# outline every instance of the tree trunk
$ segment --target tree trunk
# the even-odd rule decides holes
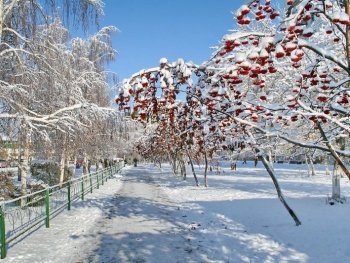
[[[89,161],[87,157],[88,156],[84,156],[83,167],[83,175],[88,175],[89,171]]]
[[[190,156],[188,149],[186,149],[186,153],[189,159],[190,164],[191,168],[196,184],[196,186],[199,186],[198,178],[197,178],[194,167],[193,162]]]
[[[207,172],[208,168],[208,164],[207,155],[205,151],[204,154],[205,165],[204,174],[204,183],[205,187],[208,187]]]
[[[336,161],[334,164],[334,169],[332,175],[332,199],[336,201],[340,201],[341,199],[340,181],[340,175],[339,166]]]
[[[59,184],[62,185],[64,181],[65,168],[66,164],[66,146],[65,148],[66,142],[66,137],[64,134],[63,143],[61,156],[60,167],[60,171]]]
[[[59,184],[62,185],[64,180],[65,166],[66,162],[65,161],[66,156],[65,158],[65,151],[63,150],[62,152],[60,164],[60,169]]]
[[[350,71],[350,27],[348,24],[346,27],[346,35],[345,33],[346,39],[346,50],[347,54],[348,68]],[[344,0],[345,11],[350,17],[350,0]]]
[[[170,163],[172,168],[173,174],[176,176],[178,174],[177,161],[175,156],[171,154],[167,155],[169,156]]]
[[[95,172],[97,172],[99,169],[99,162],[98,158],[95,162],[95,168],[96,166],[95,170],[96,168]]]
[[[24,128],[24,143],[23,145],[24,149],[22,159],[23,160],[19,165],[21,176],[21,194],[26,196],[27,192],[27,178],[29,174],[30,169],[29,168],[30,148],[30,140],[31,142],[30,135],[31,137],[30,132],[28,128]],[[25,199],[21,199],[21,206],[25,206],[26,201]]]
[[[176,177],[177,173],[176,161],[176,157],[169,151],[167,151],[167,158],[169,161],[172,171],[173,175],[175,175]]]
[[[77,158],[75,155],[74,160],[73,166],[74,164],[73,169],[73,175],[71,176],[75,177],[76,173],[76,166],[77,162]]]
[[[333,146],[332,145],[329,141],[321,126],[320,121],[319,123],[318,121],[317,126],[320,132],[323,139],[324,139],[325,143],[329,150],[331,154],[335,159],[335,160],[341,169],[348,178],[349,180],[350,178],[350,173],[349,171],[343,162],[340,158],[336,151],[335,151]]]
[[[315,176],[316,175],[315,171],[315,167],[311,156],[310,155],[308,156],[311,169],[311,176]]]
[[[312,159],[309,154],[305,154],[305,161],[308,167],[308,176],[315,176],[315,169]]]
[[[269,162],[272,169],[273,171],[274,169],[274,164],[273,160],[272,151],[270,148],[268,151]]]
[[[289,206],[285,200],[283,196],[282,192],[276,177],[275,176],[274,172],[270,164],[266,159],[264,156],[260,156],[260,160],[261,159],[263,164],[271,178],[273,182],[277,192],[279,198],[282,203],[289,213],[293,219],[297,227],[298,226],[302,224],[294,212]]]
[[[2,43],[2,35],[4,24],[4,1],[2,0],[0,0],[0,43]]]
[[[185,160],[184,162],[183,157],[181,157],[181,159],[179,161],[180,169],[182,178],[184,179],[182,180],[186,180],[187,175],[186,173],[186,169]]]
[[[325,157],[324,164],[325,162],[326,171],[326,175],[327,175],[331,174],[329,172],[329,158],[326,152],[324,159]]]
[[[340,184],[341,171],[339,169],[339,165],[336,161],[334,164],[334,168],[332,176],[332,199],[338,201],[338,202],[342,202],[343,198],[341,197]],[[340,150],[344,151],[345,149],[345,137],[338,137],[336,141],[336,142],[339,146]]]
[[[342,200],[340,192],[340,173],[339,168],[343,171],[346,176],[350,179],[350,173],[344,163],[340,158],[333,146],[329,141],[324,132],[322,127],[320,123],[318,121],[317,125],[322,137],[324,140],[326,145],[330,151],[331,155],[335,158],[333,173],[332,174],[332,199],[339,202],[342,202]],[[345,150],[345,138],[343,137],[339,137],[340,141],[337,143],[340,143],[340,148],[341,150]]]

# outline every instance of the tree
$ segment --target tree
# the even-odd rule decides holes
[[[319,137],[312,144],[322,148],[331,154],[335,160],[335,165],[340,167],[345,174],[350,178],[350,174],[341,157],[348,155],[336,142],[339,137],[347,136],[349,130],[348,121],[346,117],[349,109],[348,90],[349,64],[349,23],[349,1],[287,1],[288,6],[285,17],[282,21],[280,29],[281,37],[271,45],[274,50],[269,57],[285,58],[293,62],[292,67],[302,67],[303,71],[295,77],[295,83],[289,93],[289,107],[293,109],[295,118],[305,118],[314,123],[314,127],[319,131]],[[240,10],[239,19],[244,22],[252,14],[257,14],[258,10],[269,10],[268,0],[264,5],[259,1],[254,1]]]
[[[72,53],[67,49],[68,32],[62,25],[58,17],[60,13],[68,25],[71,21],[75,25],[82,25],[85,29],[92,19],[96,20],[102,12],[103,5],[101,1],[78,0],[74,1],[32,1],[23,0],[19,1],[0,1],[0,56],[1,60],[0,67],[1,82],[0,87],[0,99],[3,106],[0,115],[1,121],[12,120],[19,132],[18,136],[24,149],[24,161],[21,165],[22,183],[23,194],[26,190],[26,175],[28,171],[28,160],[32,150],[33,138],[40,138],[34,134],[39,133],[42,139],[46,140],[52,138],[52,130],[64,132],[71,131],[79,124],[86,127],[87,121],[91,115],[96,116],[97,111],[106,115],[106,111],[96,105],[92,98],[81,95],[85,91],[76,83],[70,83],[69,80],[78,81],[78,76],[84,85],[93,85],[95,90],[100,88],[104,75],[101,71],[101,66],[105,61],[92,56],[94,66],[99,65],[98,71],[90,66],[89,73],[84,72],[82,77],[78,74],[80,69],[75,64]],[[103,29],[104,40],[99,41],[104,43],[106,48],[110,43],[106,43],[107,36],[114,28]],[[91,48],[91,55],[102,56],[103,49],[98,48],[99,55]],[[106,57],[111,58],[111,49],[105,52]],[[67,136],[60,136],[65,142]]]
[[[349,1],[320,1],[316,0],[300,1],[289,0],[283,13],[279,13],[270,0],[253,0],[242,6],[236,13],[238,28],[225,36],[209,60],[199,66],[179,60],[173,64],[162,58],[159,67],[140,71],[127,80],[116,101],[123,109],[129,109],[128,103],[131,97],[136,97],[132,115],[144,122],[150,118],[167,122],[170,127],[181,110],[176,99],[179,92],[187,93],[185,105],[188,115],[185,119],[185,129],[173,130],[191,138],[199,149],[206,139],[205,129],[208,129],[214,143],[227,148],[227,144],[233,142],[241,147],[249,147],[261,158],[275,185],[279,197],[297,225],[301,223],[284,199],[271,164],[266,159],[272,160],[271,143],[284,141],[308,152],[330,153],[338,165],[350,179],[342,158],[349,154],[336,144],[337,139],[349,133],[349,98],[348,86],[349,76]],[[193,84],[193,75],[196,75],[197,83]],[[158,104],[161,104],[164,110],[160,113]]]

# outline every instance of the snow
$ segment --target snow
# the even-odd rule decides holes
[[[233,262],[254,262],[258,263],[287,262],[314,263],[349,262],[350,226],[347,222],[350,210],[349,203],[329,205],[326,201],[331,192],[331,177],[324,166],[316,165],[316,176],[308,177],[307,165],[295,164],[274,164],[276,174],[286,200],[302,222],[301,227],[296,225],[278,199],[272,182],[260,162],[255,168],[253,162],[244,163],[238,162],[236,171],[230,170],[227,162],[220,161],[220,167],[209,173],[209,187],[196,186],[190,173],[185,181],[171,174],[169,165],[163,164],[161,168],[148,164],[142,164],[138,167],[128,166],[98,189],[86,196],[85,201],[76,202],[70,211],[65,211],[51,220],[50,228],[42,227],[8,249],[7,257],[0,263],[69,262]],[[342,177],[341,182],[342,195],[348,199],[350,191],[349,179]],[[199,180],[203,186],[203,166],[196,166]]]

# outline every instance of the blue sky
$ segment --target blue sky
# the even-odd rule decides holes
[[[157,66],[160,58],[165,57],[170,61],[174,61],[180,58],[199,64],[208,59],[213,51],[210,47],[218,44],[219,40],[233,28],[235,24],[234,18],[232,12],[235,12],[239,6],[247,2],[241,0],[131,0],[105,0],[105,16],[101,18],[101,26],[114,25],[121,31],[114,34],[113,39],[113,46],[118,53],[116,60],[108,68],[118,74],[120,81],[143,69]]]

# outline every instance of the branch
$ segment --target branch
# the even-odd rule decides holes
[[[347,66],[336,57],[331,55],[327,52],[325,51],[321,48],[319,48],[313,45],[310,45],[309,42],[305,41],[306,40],[299,39],[299,42],[300,46],[304,47],[314,52],[320,56],[325,58],[333,62],[343,69],[349,74],[350,74],[350,72]]]

